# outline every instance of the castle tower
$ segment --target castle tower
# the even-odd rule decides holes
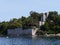
[[[42,24],[43,26],[45,22],[47,17],[48,17],[48,13],[43,13],[43,15],[41,15],[41,20],[39,22],[39,28]]]

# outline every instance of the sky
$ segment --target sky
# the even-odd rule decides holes
[[[58,11],[59,14],[60,12],[60,0],[0,0],[0,22],[3,21],[9,21],[10,19],[17,18],[21,18],[21,16],[22,16],[28,17],[29,15],[30,10],[31,11],[35,11],[41,13],[41,12],[45,13],[43,12],[54,11]]]

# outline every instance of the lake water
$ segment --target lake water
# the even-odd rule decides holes
[[[0,37],[0,45],[60,45],[60,37],[37,37],[33,38],[29,37],[10,37],[8,38],[4,37]]]

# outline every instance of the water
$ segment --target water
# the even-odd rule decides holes
[[[60,37],[37,37],[33,38],[29,37],[10,37],[8,38],[4,37],[0,37],[0,45],[60,45]]]

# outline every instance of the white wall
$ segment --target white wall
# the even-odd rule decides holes
[[[36,29],[32,29],[32,35],[36,35],[36,33],[38,29],[37,27]]]

